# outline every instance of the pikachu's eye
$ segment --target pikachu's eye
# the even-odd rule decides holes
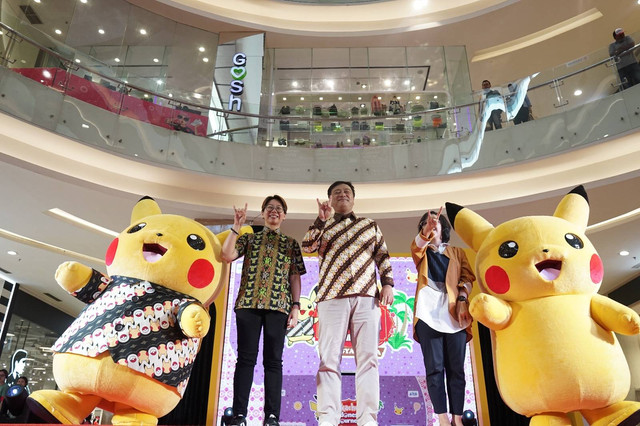
[[[131,234],[139,231],[143,229],[146,225],[146,223],[142,222],[140,223],[135,225],[128,230],[127,233]]]
[[[199,235],[195,234],[191,234],[187,237],[187,241],[190,246],[194,249],[199,251],[204,250],[206,246],[205,242]]]
[[[517,253],[519,248],[517,243],[514,241],[506,241],[501,244],[498,250],[500,256],[504,258],[509,258],[514,257]]]
[[[585,246],[584,245],[583,241],[576,235],[571,233],[567,233],[566,235],[565,233],[565,239],[568,244],[572,247],[576,249],[581,249]]]

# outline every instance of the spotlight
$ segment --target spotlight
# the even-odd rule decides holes
[[[463,426],[477,426],[477,422],[475,416],[475,414],[470,410],[465,410],[462,415],[462,422]]]
[[[23,413],[28,395],[27,390],[23,386],[19,385],[12,385],[7,391],[4,402],[7,404],[8,411],[14,416],[19,416]]]
[[[233,420],[234,415],[233,412],[233,408],[231,407],[226,407],[223,413],[223,416],[221,420],[221,426],[231,425]]]

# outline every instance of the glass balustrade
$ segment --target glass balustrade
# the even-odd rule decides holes
[[[164,88],[130,74],[124,75],[91,55],[56,42],[53,49],[2,23],[3,54],[0,60],[0,110],[47,129],[92,145],[155,162],[166,163],[192,170],[226,174],[220,167],[223,155],[245,155],[246,151],[235,152],[219,141],[238,142],[281,153],[284,148],[292,151],[291,158],[303,155],[301,149],[365,149],[374,147],[423,146],[409,151],[374,151],[370,154],[357,154],[361,165],[377,156],[393,158],[386,168],[392,170],[400,164],[399,155],[406,164],[419,156],[434,157],[423,161],[425,169],[416,174],[394,171],[389,179],[437,175],[491,167],[509,162],[545,156],[621,134],[639,126],[640,85],[623,91],[614,58],[609,58],[606,47],[570,62],[490,90],[471,92],[460,58],[464,51],[442,51],[443,65],[441,73],[456,89],[440,95],[408,95],[403,99],[385,99],[368,91],[366,96],[353,90],[353,70],[331,69],[331,91],[326,80],[310,75],[319,70],[289,69],[289,76],[309,85],[305,90],[316,93],[313,101],[305,100],[303,95],[274,88],[274,77],[268,71],[262,76],[263,94],[258,102],[245,104],[242,110],[262,112],[253,114],[212,107],[212,95],[203,92]],[[498,145],[517,147],[521,154],[501,159],[491,155]],[[369,69],[357,84],[383,88],[384,82]],[[409,64],[397,70],[398,84],[415,84]],[[532,105],[531,112],[516,130],[514,120],[527,101]],[[343,52],[355,64],[364,52],[347,50]],[[264,62],[277,62],[278,52],[267,51]],[[527,146],[519,146],[521,134],[530,139]],[[297,59],[303,60],[308,51],[301,48]],[[269,88],[280,92],[269,97]],[[216,94],[222,100],[228,95]]]

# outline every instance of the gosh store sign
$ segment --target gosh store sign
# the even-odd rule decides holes
[[[236,53],[233,58],[233,67],[231,67],[230,72],[233,79],[230,84],[230,92],[228,106],[228,110],[233,111],[235,106],[237,112],[241,112],[242,100],[240,97],[244,91],[244,79],[247,74],[246,66],[247,58],[244,53]]]

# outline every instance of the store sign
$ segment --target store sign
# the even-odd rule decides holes
[[[240,97],[243,93],[244,89],[244,81],[243,81],[247,74],[246,66],[247,56],[243,53],[236,53],[233,58],[233,67],[231,67],[230,72],[233,79],[230,84],[230,92],[228,106],[228,110],[233,111],[234,107],[237,112],[241,112],[242,100]]]

